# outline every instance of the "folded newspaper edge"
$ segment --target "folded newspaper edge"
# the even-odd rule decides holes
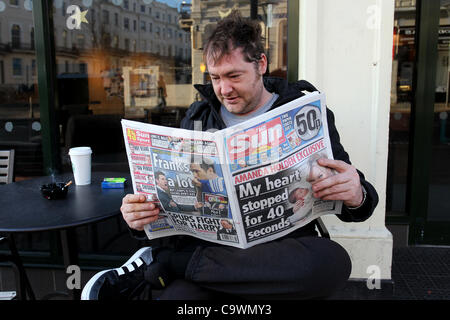
[[[325,95],[318,92],[310,93],[266,113],[234,126],[214,132],[189,130],[160,126],[122,119],[122,126],[134,193],[144,194],[148,200],[157,203],[161,209],[159,217],[155,222],[146,225],[144,229],[149,239],[177,235],[190,235],[204,240],[240,248],[246,248],[281,237],[326,214],[340,214],[343,201],[326,201],[312,197],[311,182],[336,173],[332,170],[316,163],[319,158],[333,158],[327,123]]]

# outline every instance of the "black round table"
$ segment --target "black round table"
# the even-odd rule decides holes
[[[75,185],[73,174],[69,173],[60,175],[35,178],[0,186],[0,233],[4,233],[11,237],[16,233],[59,230],[61,235],[63,254],[66,267],[78,264],[78,252],[74,235],[74,228],[104,220],[119,215],[123,197],[127,194],[133,192],[130,174],[121,172],[92,172],[91,185],[81,186]],[[40,185],[55,182],[68,182],[73,181],[69,188],[66,198],[58,200],[49,200],[43,197],[40,191]],[[103,189],[101,183],[105,177],[126,177],[128,184],[122,189]],[[74,299],[78,299],[81,291],[76,289],[71,291]]]

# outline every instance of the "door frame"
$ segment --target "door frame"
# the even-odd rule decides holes
[[[446,245],[450,244],[450,222],[444,222],[428,221],[428,207],[429,199],[432,150],[433,118],[434,113],[438,44],[440,20],[440,0],[418,0],[416,10],[416,57],[413,81],[414,91],[414,97],[411,107],[410,140],[407,197],[407,205],[406,210],[409,214],[409,219],[410,228],[408,241],[410,245],[423,244]]]

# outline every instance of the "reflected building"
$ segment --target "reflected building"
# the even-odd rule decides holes
[[[205,83],[208,79],[208,75],[204,71],[203,50],[203,46],[211,32],[215,27],[218,21],[230,14],[233,9],[239,10],[244,17],[251,17],[251,10],[252,4],[257,6],[257,10],[256,19],[260,21],[265,41],[265,47],[269,62],[269,73],[279,76],[286,77],[287,63],[287,0],[269,1],[229,0],[217,1],[193,0],[192,3],[190,17],[182,17],[180,24],[184,30],[190,30],[192,37],[192,73],[193,83]]]
[[[157,1],[107,0],[98,1],[76,0],[53,0],[53,18],[56,71],[59,82],[67,82],[69,78],[80,87],[81,96],[85,96],[93,113],[122,113],[124,104],[122,78],[123,68],[157,67],[167,84],[180,84],[191,83],[191,69],[190,65],[191,53],[190,33],[180,28],[178,22],[180,15],[177,9]],[[34,28],[31,1],[18,0],[14,1],[1,1],[0,11],[0,95],[4,96],[21,88],[31,88],[37,81],[37,76],[34,40]],[[79,29],[71,25],[75,11],[70,8],[76,5],[82,13],[86,11],[86,22],[80,23]],[[62,98],[61,104],[82,102]],[[37,88],[33,87],[35,91],[32,99],[37,99]],[[68,92],[59,92],[61,97]],[[17,96],[11,99],[17,102]]]

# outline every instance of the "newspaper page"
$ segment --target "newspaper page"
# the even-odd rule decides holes
[[[243,240],[244,247],[248,247],[278,238],[301,227],[324,214],[340,214],[343,201],[324,201],[313,197],[310,182],[336,173],[332,170],[316,163],[319,158],[333,158],[327,123],[325,95],[315,91],[278,108],[238,125],[224,129],[227,164],[223,170],[232,178],[227,181],[227,189],[234,193],[237,201],[231,204],[236,224],[242,227],[244,235]]]
[[[333,159],[328,131],[324,93],[311,93],[243,123],[213,133],[170,128],[122,119],[122,124],[134,191],[146,195],[148,200],[156,202],[162,210],[159,219],[143,228],[150,239],[174,235],[189,235],[213,242],[241,248],[246,248],[284,236],[324,214],[340,214],[343,201],[324,201],[313,197],[311,187],[313,181],[336,173],[328,168],[322,167],[316,161],[322,157]]]
[[[210,241],[238,247],[243,247],[234,221],[229,203],[229,198],[225,183],[226,179],[222,171],[223,155],[223,146],[222,139],[218,139],[219,135],[208,132],[198,132],[181,129],[170,128],[126,120],[122,120],[122,124],[134,192],[146,195],[148,201],[156,202],[162,210],[158,220],[145,226],[144,229],[149,239],[177,235],[189,235]]]

